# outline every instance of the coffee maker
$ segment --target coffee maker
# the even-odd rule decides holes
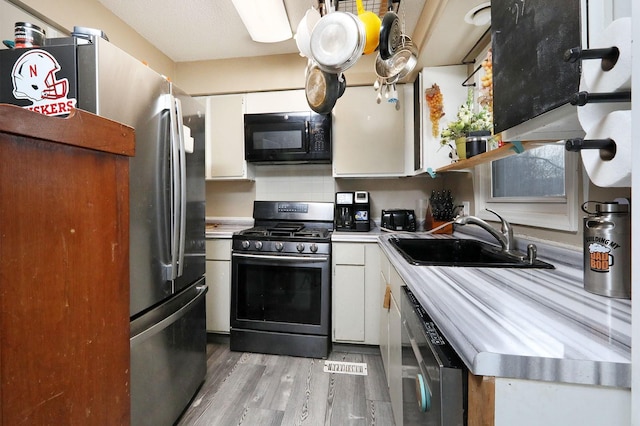
[[[365,191],[356,191],[354,192],[336,192],[334,229],[337,231],[353,231],[368,232],[370,228],[369,216],[370,212],[369,194]]]

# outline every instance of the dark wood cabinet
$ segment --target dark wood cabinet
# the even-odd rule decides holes
[[[74,111],[69,118],[46,117],[14,106],[0,104],[0,424],[120,425],[130,423],[129,364],[129,157],[134,155],[134,132],[132,128],[80,111]]]

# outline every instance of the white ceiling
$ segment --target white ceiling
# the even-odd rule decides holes
[[[266,44],[252,41],[233,5],[231,0],[98,0],[106,7],[175,62],[194,61],[291,53],[299,52],[293,39],[282,42]],[[427,0],[401,0],[399,15],[404,18],[405,32],[412,35]],[[291,27],[294,34],[300,20],[311,6],[317,4],[315,0],[284,0]],[[463,18],[468,9],[482,2],[482,0],[446,0],[447,9],[452,9],[450,6],[457,4],[453,9],[459,9],[453,18],[455,22],[465,25]],[[378,13],[382,0],[363,0],[364,8]],[[455,49],[457,59],[442,59],[435,62],[460,61],[469,47],[457,45]],[[338,9],[356,13],[354,0],[340,0]],[[441,55],[447,51],[447,46],[440,45],[434,55]],[[460,43],[455,38],[445,34],[444,41],[451,40]],[[472,45],[478,39],[474,33],[468,42]]]

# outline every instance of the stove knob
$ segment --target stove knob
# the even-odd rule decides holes
[[[275,247],[277,251],[282,251],[284,247],[284,243],[279,241],[275,243]]]
[[[316,253],[318,250],[318,246],[314,243],[312,243],[310,247],[310,249],[312,253]]]
[[[246,250],[247,248],[248,250],[250,246],[250,242],[247,240],[243,240],[241,244],[242,248]]]
[[[301,253],[304,251],[305,247],[303,243],[298,243],[296,246],[297,251]]]
[[[263,242],[261,241],[256,241],[255,243],[255,247],[257,250],[261,250],[263,246]]]

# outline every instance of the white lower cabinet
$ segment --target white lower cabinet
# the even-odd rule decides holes
[[[389,351],[389,393],[396,425],[403,425],[402,397],[402,358],[401,335],[401,314],[399,305],[400,301],[399,297],[396,299],[392,292],[391,297],[391,305],[389,311],[389,337],[388,341]]]
[[[380,299],[378,290],[379,250],[377,243],[339,242],[332,245],[333,280],[332,281],[333,341],[338,342],[358,343],[375,345],[379,344],[379,307]]]
[[[382,301],[379,306],[380,314],[379,333],[379,342],[381,355],[384,368],[386,380],[389,384],[389,325],[390,307],[384,307]],[[384,297],[386,288],[388,284],[388,279],[381,270],[380,275],[380,285],[379,292],[382,298]],[[386,260],[386,256],[382,254],[380,256]],[[388,267],[388,260],[387,265]]]
[[[206,296],[206,330],[210,332],[229,334],[230,330],[231,276],[231,239],[206,239],[206,282],[208,286],[208,292]]]
[[[380,331],[380,348],[389,390],[390,398],[396,425],[402,425],[403,420],[402,401],[402,369],[401,314],[399,305],[401,298],[401,287],[405,284],[384,253],[380,252],[380,263],[379,275],[380,279],[379,292],[381,296],[381,302]]]

